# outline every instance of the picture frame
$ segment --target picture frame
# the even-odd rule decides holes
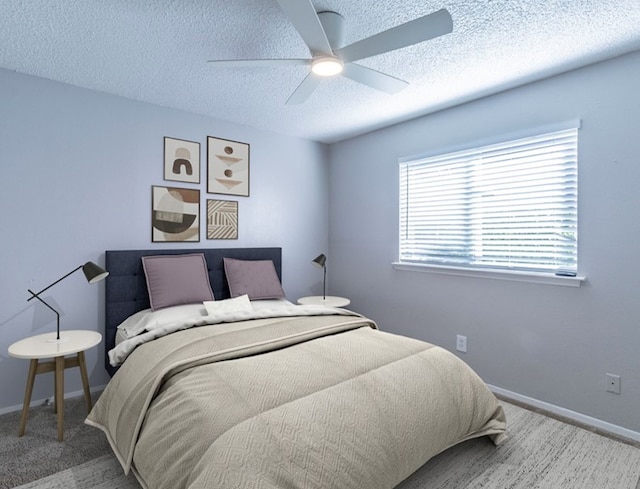
[[[207,199],[207,239],[226,240],[238,239],[238,201]]]
[[[250,145],[246,143],[207,136],[207,193],[241,196],[249,197],[250,171]]]
[[[198,142],[168,137],[164,137],[164,148],[163,152],[164,166],[164,180],[198,184],[200,183],[200,143]]]
[[[152,186],[152,213],[151,217],[152,231],[152,242],[200,242],[200,189],[195,189],[159,186]]]

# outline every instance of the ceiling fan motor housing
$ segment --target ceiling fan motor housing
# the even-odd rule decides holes
[[[318,17],[323,28],[330,45],[333,50],[343,47],[344,39],[344,31],[343,27],[344,19],[340,14],[332,11],[323,11],[318,13]],[[317,56],[318,53],[311,53]],[[324,54],[332,54],[330,53],[321,53]]]

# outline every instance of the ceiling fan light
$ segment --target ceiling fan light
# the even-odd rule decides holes
[[[342,72],[344,66],[343,62],[339,59],[335,57],[318,57],[313,60],[312,65],[312,70],[316,75],[327,77],[336,75]]]

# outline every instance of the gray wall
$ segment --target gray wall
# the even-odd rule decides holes
[[[640,240],[640,193],[637,186],[640,181],[640,53],[635,53],[404,123],[330,146],[330,242],[329,265],[330,294],[350,296],[353,308],[376,319],[382,329],[424,339],[454,351],[456,334],[468,336],[468,352],[460,355],[490,384],[640,433],[640,302],[638,290],[638,244]],[[393,270],[398,251],[398,157],[458,147],[577,118],[583,122],[579,135],[579,271],[589,279],[579,288]],[[605,373],[622,375],[622,395],[605,393]]]
[[[95,92],[0,69],[0,206],[3,210],[0,255],[0,413],[21,406],[29,361],[9,357],[6,350],[11,343],[28,336],[55,330],[55,315],[34,301],[28,302],[27,288],[39,290],[89,259],[104,265],[105,249],[141,248],[283,246],[283,287],[292,302],[300,296],[322,293],[322,278],[310,260],[328,248],[328,186],[327,146]],[[151,185],[180,185],[163,180],[163,136],[201,142],[201,184],[181,186],[201,189],[201,242],[182,245],[151,243]],[[250,143],[251,158],[251,194],[248,198],[206,194],[206,139],[207,135]],[[103,330],[103,284],[88,285],[80,271],[44,294],[61,311],[61,328]],[[207,198],[239,200],[239,240],[230,241],[207,241],[204,218]],[[102,363],[103,345],[86,353],[92,387],[107,383]],[[53,394],[53,374],[38,375],[33,399],[42,399]],[[81,390],[77,368],[66,372],[66,393]]]

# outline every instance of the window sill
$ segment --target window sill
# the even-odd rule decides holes
[[[404,271],[412,271],[468,277],[483,278],[553,285],[575,287],[579,287],[586,281],[586,277],[582,276],[571,277],[563,276],[559,276],[549,273],[529,272],[502,270],[484,270],[459,267],[393,262],[392,265],[394,269]]]

